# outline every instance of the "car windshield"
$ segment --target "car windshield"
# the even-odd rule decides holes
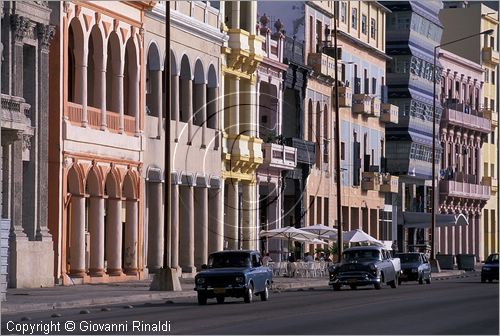
[[[496,263],[497,265],[499,262],[499,254],[493,254],[487,257],[489,258],[486,259],[486,263],[492,264]]]
[[[344,252],[343,257],[344,261],[348,262],[358,260],[380,260],[380,252],[377,250],[355,250],[351,251],[348,251]]]
[[[210,268],[216,268],[237,267],[250,267],[250,258],[249,254],[245,253],[219,253],[217,254],[213,254],[209,257],[208,266]]]
[[[397,257],[399,257],[402,263],[415,263],[420,261],[419,256],[418,254],[398,254]]]

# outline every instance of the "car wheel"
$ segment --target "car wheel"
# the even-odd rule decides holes
[[[225,300],[225,297],[223,296],[217,296],[216,299],[218,304],[223,304]]]
[[[488,282],[491,283],[493,282],[493,279],[488,279]]]
[[[402,282],[402,281],[398,276],[398,285],[400,286]]]
[[[425,280],[426,284],[431,284],[431,275],[429,275],[428,279]]]
[[[341,287],[340,285],[333,285],[332,287],[334,291],[340,291]]]
[[[487,280],[483,277],[481,277],[481,283],[485,283],[486,281]]]
[[[246,292],[245,293],[244,298],[244,302],[247,303],[251,303],[253,300],[253,286],[254,285],[250,284]]]
[[[350,287],[352,290],[356,290],[357,288],[357,286],[355,285],[350,285]]]
[[[418,283],[421,284],[423,284],[424,283],[423,278],[423,277],[421,274],[418,279]]]
[[[269,298],[269,293],[268,284],[266,283],[264,291],[260,293],[261,302],[262,301],[267,301]]]
[[[207,297],[206,294],[199,292],[198,293],[198,298],[197,296],[198,302],[198,304],[201,305],[206,305],[207,301]]]
[[[381,284],[380,283],[376,283],[375,285],[374,283],[374,287],[376,290],[380,290],[381,288]]]
[[[398,281],[399,280],[395,279],[391,281],[390,280],[389,284],[391,287],[392,288],[397,288],[398,282]]]

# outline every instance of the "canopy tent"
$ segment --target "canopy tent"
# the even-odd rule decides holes
[[[432,219],[431,213],[414,212],[403,212],[403,226],[407,228],[430,228]],[[461,214],[457,215],[449,214],[436,214],[436,227],[455,226],[459,226],[468,225],[468,221],[465,215]]]
[[[346,232],[343,233],[343,237],[345,242],[354,243],[358,243],[365,242],[378,244],[382,245],[384,244],[375,238],[369,235],[362,230],[360,229],[357,229]]]

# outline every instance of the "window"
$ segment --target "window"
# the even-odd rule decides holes
[[[495,80],[496,76],[495,71],[492,71],[491,76],[491,82],[494,86],[495,84]]]
[[[357,18],[358,20],[357,8],[353,8],[352,10],[351,25],[353,29],[357,29]]]
[[[495,47],[494,36],[491,36],[490,39],[490,47],[494,50]]]
[[[374,39],[376,38],[376,22],[374,18],[371,18],[370,31],[371,38]]]
[[[495,107],[495,100],[494,99],[490,99],[490,108],[492,111]]]
[[[377,89],[377,80],[374,76],[372,79],[372,94],[374,94],[374,96],[377,92],[376,93]]]
[[[363,14],[362,17],[362,32],[363,34],[367,34],[367,16]]]
[[[484,79],[485,83],[489,83],[489,69],[485,69],[484,75]]]
[[[341,21],[342,23],[346,23],[346,2],[342,2],[341,5],[340,15]]]
[[[341,155],[341,160],[345,160],[345,143],[343,142],[341,142],[341,150],[340,157]]]
[[[495,144],[495,131],[492,131],[491,134],[491,144]]]

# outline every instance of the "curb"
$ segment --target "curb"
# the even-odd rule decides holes
[[[90,299],[84,299],[71,301],[39,303],[7,304],[4,301],[1,308],[1,314],[11,314],[49,310],[61,309],[80,308],[95,306],[112,305],[138,302],[145,301],[151,301],[180,298],[196,297],[196,291],[187,290],[180,292],[157,292],[146,294],[141,294],[131,295],[124,297],[98,297]],[[274,291],[283,291],[291,289],[309,288],[313,288],[321,286],[326,286],[328,281],[327,276],[322,280],[303,281],[292,283],[283,283],[275,282],[271,288]],[[480,272],[468,272],[468,274],[464,271],[456,272],[452,274],[433,275],[433,280],[444,280],[456,277],[464,278],[478,276]]]

